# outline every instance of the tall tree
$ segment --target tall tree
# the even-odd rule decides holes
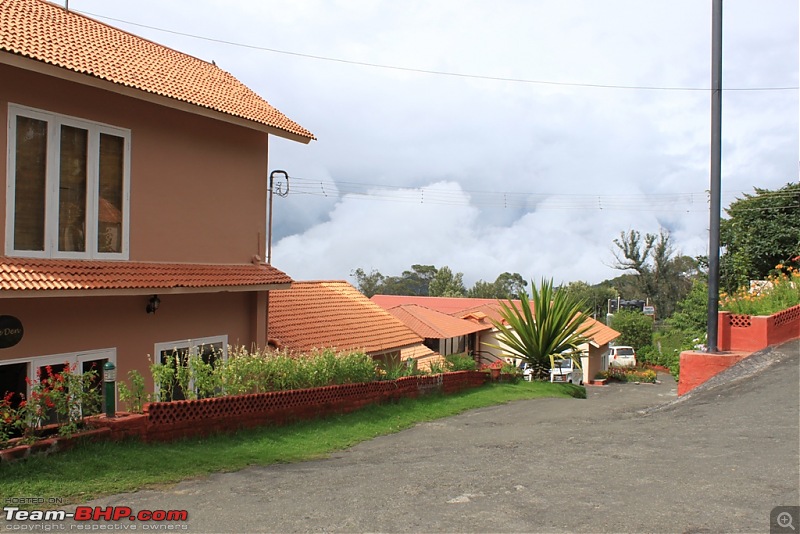
[[[463,297],[466,292],[463,282],[463,273],[456,273],[455,275],[449,267],[443,265],[436,273],[429,285],[429,295],[443,297]]]
[[[504,272],[498,276],[494,283],[497,289],[498,297],[501,298],[509,298],[521,292],[526,290],[528,283],[519,273],[514,273]]]
[[[698,271],[698,261],[690,257],[676,254],[669,231],[661,229],[659,234],[641,234],[637,231],[621,232],[619,239],[615,239],[614,243],[618,250],[614,252],[616,263],[613,267],[623,271],[634,271],[634,276],[623,281],[633,285],[618,287],[621,297],[625,299],[651,299],[660,318],[670,317],[675,310],[676,303],[684,298],[691,288],[692,282]]]
[[[357,289],[362,293],[369,298],[376,294],[382,293],[383,284],[386,277],[378,271],[373,269],[368,275],[362,268],[358,268],[351,272],[351,276],[355,279]]]
[[[497,337],[502,344],[494,347],[513,352],[512,353],[530,363],[534,370],[541,377],[547,376],[555,358],[567,353],[574,353],[580,345],[586,341],[585,335],[589,327],[586,323],[587,317],[583,303],[564,291],[554,291],[552,280],[543,280],[538,288],[533,282],[530,301],[526,292],[520,291],[517,295],[520,304],[518,308],[513,302],[501,302],[501,315],[505,322],[492,321],[498,332]]]
[[[605,319],[608,308],[608,300],[617,298],[617,294],[615,290],[606,283],[591,285],[584,281],[569,282],[566,286],[561,286],[557,291],[565,291],[575,299],[586,303],[588,309],[588,313],[595,319]]]
[[[721,221],[720,232],[720,243],[725,249],[720,260],[720,286],[730,293],[754,279],[764,279],[777,264],[783,263],[800,254],[800,183],[791,183],[775,191],[765,189],[755,188],[755,194],[745,194],[744,198],[735,200],[726,210],[728,218]]]
[[[507,299],[511,298],[518,293],[525,290],[528,282],[518,273],[514,273],[504,272],[498,276],[496,280],[492,283],[481,280],[477,281],[474,286],[466,291],[466,296],[472,298],[486,298]]]

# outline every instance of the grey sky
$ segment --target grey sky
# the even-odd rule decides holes
[[[594,283],[620,274],[610,268],[612,240],[630,228],[650,233],[668,227],[683,254],[706,254],[708,218],[706,191],[709,187],[711,0],[378,1],[140,1],[71,0],[70,8],[179,50],[217,63],[319,137],[310,146],[274,139],[270,148],[270,167],[290,172],[292,194],[275,200],[273,263],[296,279],[347,279],[355,267],[396,275],[414,263],[445,265],[464,273],[468,285],[479,279],[492,280],[503,271],[520,272],[525,278],[553,277],[557,283],[581,279]],[[798,86],[798,3],[794,0],[727,0],[724,5],[723,206],[755,187],[774,189],[798,179],[798,90],[747,90]],[[471,75],[453,76],[359,65],[350,62]],[[130,23],[251,46],[245,47],[163,32]],[[345,60],[331,61],[265,50],[260,48]],[[597,85],[650,87],[663,89],[608,88]]]

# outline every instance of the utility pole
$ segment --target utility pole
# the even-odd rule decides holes
[[[709,257],[708,309],[707,326],[707,349],[709,353],[718,353],[718,310],[719,304],[720,258],[721,179],[722,68],[722,16],[723,0],[712,0],[712,21],[711,124],[710,198]]]
[[[281,197],[286,197],[289,192],[289,177],[287,172],[283,170],[275,170],[270,173],[269,181],[268,204],[268,233],[267,256],[267,265],[271,265],[272,235],[273,207],[273,195],[275,192],[275,174],[283,174],[286,184],[285,191],[282,186],[282,182],[278,182],[277,194]]]

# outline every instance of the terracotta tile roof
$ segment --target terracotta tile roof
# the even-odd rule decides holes
[[[409,358],[417,359],[418,360],[437,356],[441,359],[441,355],[420,343],[421,344],[414,345],[401,349],[400,360],[405,361]]]
[[[271,127],[298,136],[306,142],[314,138],[313,134],[287,117],[230,74],[210,63],[171,49],[76,13],[67,11],[60,6],[39,0],[0,0],[0,51],[16,54],[118,84],[191,104]]]
[[[370,299],[380,306],[386,309],[401,305],[414,304],[454,316],[463,311],[472,309],[486,304],[493,305],[497,305],[498,299],[455,297],[406,296],[402,295],[375,295]]]
[[[372,301],[388,309],[399,306],[410,305],[418,305],[479,324],[491,324],[492,319],[499,322],[502,318],[499,312],[500,306],[498,299],[482,299],[447,297],[428,297],[384,295],[376,295],[372,297]],[[620,333],[598,321],[588,317],[590,328],[587,333],[592,342],[600,346],[605,344],[619,336]],[[513,300],[512,304],[519,306],[519,300]],[[486,318],[480,318],[480,314],[485,314]],[[502,301],[506,303],[510,301]]]
[[[28,296],[32,293],[48,293],[54,291],[157,289],[233,287],[285,285],[292,283],[291,277],[271,266],[249,264],[233,265],[129,262],[37,259],[0,257],[0,297],[12,297],[23,293]]]
[[[588,318],[586,322],[589,325],[589,329],[585,335],[598,347],[606,344],[620,336],[620,332],[617,331],[592,318]]]
[[[412,330],[423,338],[443,339],[464,336],[475,332],[492,329],[492,324],[481,324],[451,316],[419,305],[409,304],[394,307],[386,310],[399,319]]]
[[[268,320],[268,339],[282,348],[293,350],[310,350],[315,348],[360,349],[372,354],[383,351],[393,350],[421,343],[423,340],[397,319],[372,302],[346,281],[315,281],[311,282],[294,282],[290,289],[270,293]]]

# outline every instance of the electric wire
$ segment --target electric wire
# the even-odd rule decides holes
[[[648,212],[708,212],[708,192],[627,194],[569,194],[517,192],[502,192],[479,190],[448,190],[436,187],[415,187],[346,181],[317,180],[293,176],[291,194],[341,199],[403,203],[460,206],[471,206],[481,208],[544,210],[582,210]],[[743,211],[766,211],[796,208],[800,217],[800,201],[796,192],[786,191],[762,192],[758,198],[784,200],[788,203],[775,206],[736,208]],[[726,205],[753,194],[741,191],[725,191]]]
[[[686,87],[607,84],[580,82],[566,82],[485,75],[426,69],[352,60],[306,53],[297,52],[269,47],[242,43],[157,27],[84,11],[72,10],[78,13],[88,16],[184,37],[237,47],[323,61],[373,68],[440,76],[524,84],[603,89],[658,91],[710,92],[714,89],[708,87]],[[800,86],[776,86],[774,87],[723,87],[722,92],[735,91],[749,92],[768,91],[782,91],[799,90]]]

